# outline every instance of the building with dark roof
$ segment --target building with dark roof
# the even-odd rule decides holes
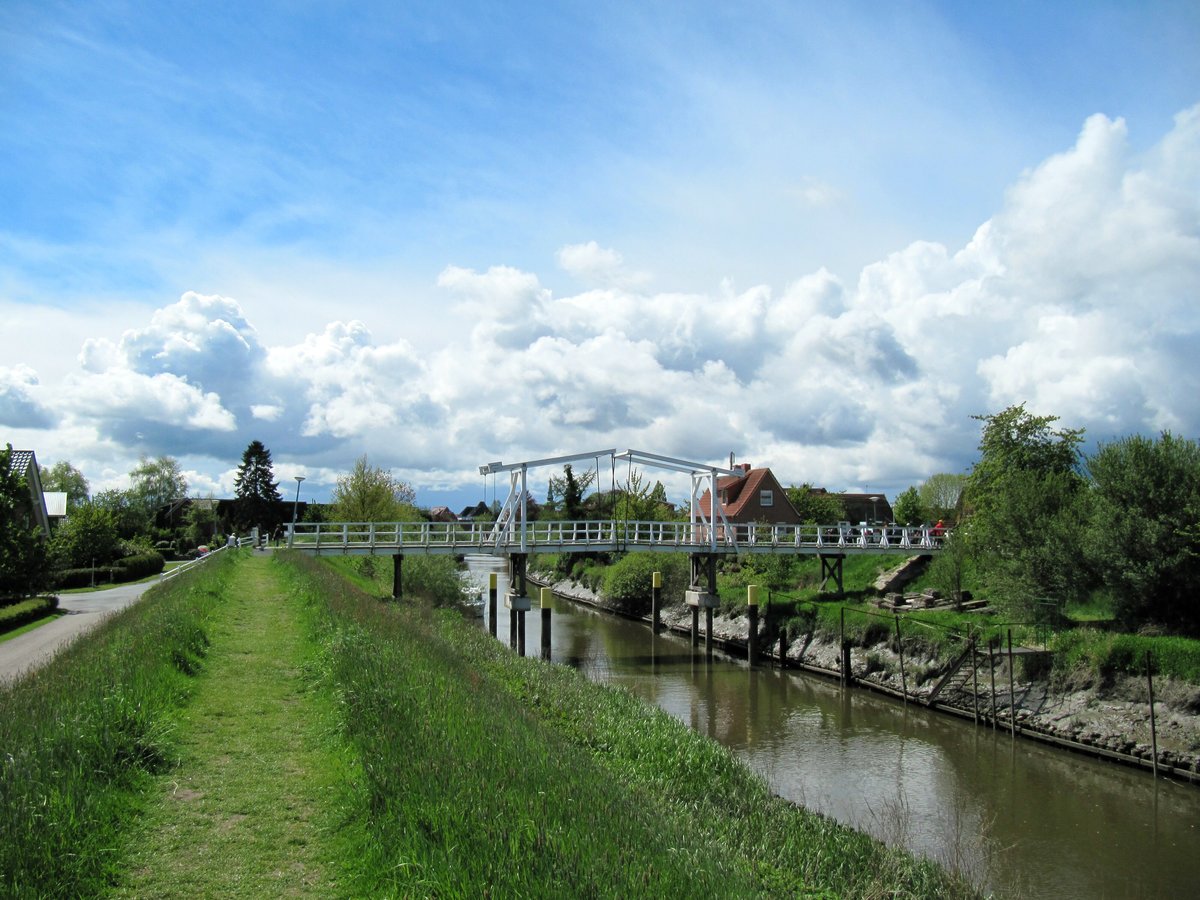
[[[9,465],[10,472],[14,472],[25,479],[29,495],[28,505],[19,513],[26,516],[25,527],[38,527],[48,539],[50,532],[50,523],[45,504],[39,470],[34,452],[29,450],[14,450],[11,454]]]

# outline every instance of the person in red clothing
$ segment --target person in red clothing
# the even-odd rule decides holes
[[[943,520],[939,519],[931,531],[935,544],[940,544],[945,531]]]

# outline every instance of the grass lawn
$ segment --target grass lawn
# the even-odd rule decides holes
[[[180,764],[158,779],[147,811],[128,840],[127,875],[117,894],[130,897],[223,896],[301,897],[338,895],[340,814],[354,764],[339,736],[335,710],[325,694],[312,688],[313,644],[306,638],[304,609],[282,591],[268,556],[250,556],[240,561],[237,590],[211,627],[209,656],[190,703],[181,714],[175,738]]]
[[[10,640],[18,636],[33,630],[54,620],[61,616],[67,614],[64,612],[54,611],[14,629],[8,630],[0,634],[0,643]]]

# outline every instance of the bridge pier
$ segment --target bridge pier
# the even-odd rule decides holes
[[[399,601],[402,597],[402,572],[403,554],[397,553],[393,558],[393,582],[392,595],[393,599]]]
[[[505,606],[510,610],[510,647],[523,657],[525,653],[525,615],[532,607],[531,601],[527,594],[526,570],[527,562],[527,553],[514,553],[509,555],[510,587],[505,599]]]
[[[711,656],[713,645],[713,612],[719,603],[716,582],[716,571],[717,553],[695,553],[690,555],[691,579],[691,586],[685,593],[685,601],[692,609],[692,630],[691,645],[694,649],[699,643],[699,611],[702,607],[705,611],[706,628],[705,647],[706,655]]]
[[[846,554],[817,554],[821,564],[821,575],[820,590],[824,590],[830,578],[834,578],[837,588],[837,596],[844,595],[843,574],[843,562]]]

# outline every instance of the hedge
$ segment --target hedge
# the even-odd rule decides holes
[[[41,596],[0,607],[0,632],[7,632],[39,619],[56,610],[58,606],[58,598],[54,596]]]

